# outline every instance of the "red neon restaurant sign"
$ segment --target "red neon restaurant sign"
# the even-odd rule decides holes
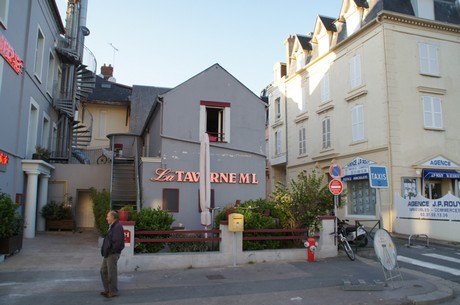
[[[15,52],[14,50],[8,42],[0,32],[0,53],[2,56],[10,65],[17,74],[22,74],[23,62]]]
[[[170,168],[165,169],[159,168],[155,172],[156,176],[150,178],[151,181],[156,182],[185,182],[194,183],[199,182],[200,174],[199,172],[190,172],[178,170],[173,173]],[[221,173],[211,172],[210,175],[210,183],[248,184],[258,184],[257,177],[255,173]]]
[[[7,165],[9,161],[9,159],[8,155],[2,152],[0,152],[0,165]]]

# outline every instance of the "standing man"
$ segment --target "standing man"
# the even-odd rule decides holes
[[[104,239],[101,249],[101,253],[103,257],[102,265],[100,270],[102,282],[104,287],[104,291],[100,293],[107,298],[111,298],[118,295],[117,263],[124,246],[124,233],[122,225],[120,224],[117,212],[112,210],[107,213],[106,219],[109,225],[108,231]]]

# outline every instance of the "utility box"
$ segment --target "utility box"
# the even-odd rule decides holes
[[[233,213],[228,215],[228,228],[229,232],[243,232],[244,230],[244,215],[237,213]]]

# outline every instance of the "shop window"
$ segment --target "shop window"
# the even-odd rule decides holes
[[[363,105],[357,105],[352,108],[352,140],[353,142],[363,140],[364,138],[364,116]]]
[[[209,136],[210,142],[230,142],[230,103],[224,102],[201,101],[200,104],[201,108],[204,113],[201,122],[205,123],[202,127]]]
[[[44,48],[45,42],[45,37],[43,33],[39,27],[37,33],[37,38],[35,52],[35,59],[34,72],[39,81],[41,81],[42,76],[43,64]]]
[[[306,153],[306,129],[305,127],[301,127],[300,129],[299,127],[299,156],[307,154]]]
[[[331,126],[330,117],[327,117],[323,119],[322,124],[322,149],[327,149],[331,147]]]
[[[438,46],[436,45],[423,42],[419,42],[418,45],[419,49],[420,63],[420,73],[428,75],[439,76],[440,74],[439,67],[438,50]]]
[[[417,189],[416,178],[409,177],[411,178],[402,178],[402,196],[405,198],[409,198],[409,199],[416,196],[417,194]]]
[[[376,216],[376,190],[369,185],[369,180],[365,179],[366,180],[347,181],[348,201],[348,215],[355,215]]]
[[[163,189],[163,200],[162,209],[174,213],[178,213],[179,211],[179,189]]]
[[[424,197],[430,199],[437,199],[442,197],[443,196],[442,192],[441,181],[439,180],[431,180],[427,182],[425,182],[425,192]]]
[[[0,0],[0,25],[2,25],[5,29],[7,26],[8,18],[8,14],[9,0]]]
[[[215,200],[214,191],[212,188],[211,191],[210,195],[211,201],[210,208],[213,209],[215,208]],[[200,190],[198,190],[198,212],[200,213],[202,212],[200,204]]]
[[[439,129],[443,128],[442,107],[441,98],[437,97],[429,96],[422,96],[423,103],[424,119],[424,128],[432,128]]]
[[[350,61],[350,83],[351,89],[354,89],[358,87],[362,84],[361,69],[361,58],[360,54],[357,54],[351,58]]]

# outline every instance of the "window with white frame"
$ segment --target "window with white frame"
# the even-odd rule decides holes
[[[323,30],[323,32],[319,34],[317,38],[318,42],[318,52],[320,56],[325,54],[329,51],[330,47],[330,38],[328,34],[327,35],[327,31]]]
[[[50,132],[51,126],[50,117],[46,114],[44,114],[43,122],[42,139],[42,146],[49,148],[50,141],[49,140],[50,136]]]
[[[305,155],[307,150],[306,149],[307,140],[306,139],[306,128],[303,126],[302,125],[299,129],[299,155]]]
[[[321,102],[323,103],[328,101],[331,99],[330,94],[330,89],[329,74],[327,71],[323,76],[320,83],[321,91]]]
[[[355,54],[350,60],[350,83],[351,89],[357,88],[358,87],[362,84],[361,69],[361,58],[360,54]]]
[[[230,108],[231,104],[227,102],[200,101],[201,112],[200,117],[201,115],[200,123],[201,121],[201,131],[208,133],[210,142],[230,142]]]
[[[420,73],[423,74],[438,76],[440,75],[439,67],[438,46],[433,44],[422,42],[417,43],[419,47],[420,65]]]
[[[322,121],[322,149],[327,149],[331,147],[331,124],[330,117],[325,117]]]
[[[39,81],[40,79],[41,81],[43,66],[44,47],[45,43],[45,37],[43,33],[40,28],[38,28],[37,33],[37,38],[35,52],[35,59],[34,72]]]
[[[9,0],[0,0],[0,23],[5,29],[7,26],[8,18]]]
[[[275,119],[280,119],[281,117],[281,101],[280,97],[279,97],[275,99]]]
[[[352,141],[359,141],[364,139],[364,109],[363,105],[357,105],[352,108]]]
[[[282,150],[281,149],[281,130],[276,130],[275,133],[275,156],[277,156],[281,155]]]
[[[55,58],[52,52],[50,52],[49,57],[47,76],[47,93],[51,96],[53,96],[53,92],[55,67]]]
[[[442,107],[442,102],[440,97],[430,96],[423,96],[422,99],[423,103],[424,123],[424,128],[432,128],[439,129],[443,128]]]

